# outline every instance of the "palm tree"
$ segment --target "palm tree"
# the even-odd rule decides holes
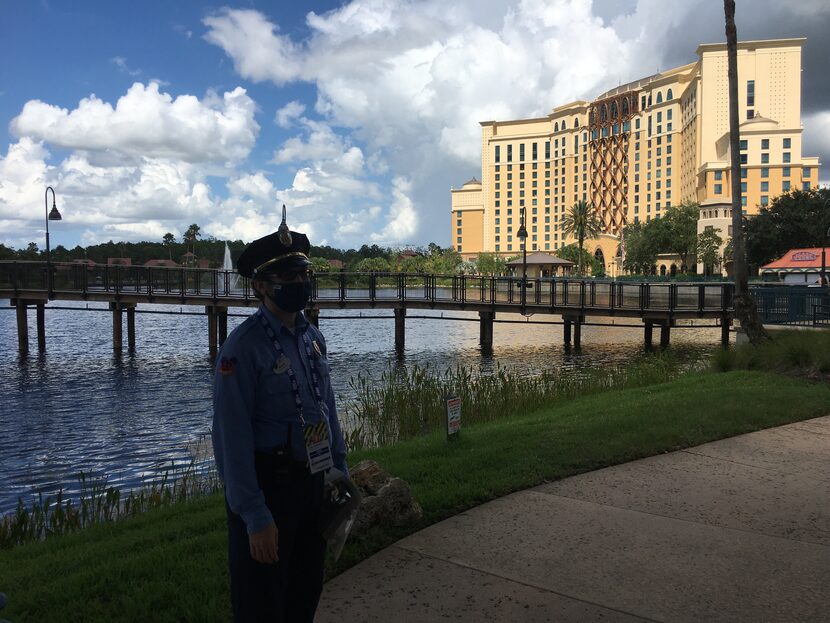
[[[168,232],[163,237],[163,246],[168,248],[169,259],[172,260],[172,246],[175,242],[175,237],[172,233]]]
[[[583,249],[585,239],[597,238],[603,230],[602,224],[596,215],[594,208],[588,203],[584,201],[577,201],[566,213],[561,222],[564,233],[573,235],[577,238],[579,250],[578,272],[581,277],[583,273]]]
[[[725,26],[727,45],[729,105],[731,165],[730,169],[732,202],[732,228],[733,270],[735,282],[735,298],[734,302],[735,314],[751,343],[756,344],[769,338],[759,318],[755,302],[748,289],[748,268],[746,259],[742,218],[740,163],[740,139],[738,99],[737,50],[737,32],[735,22],[735,0],[724,0]]]

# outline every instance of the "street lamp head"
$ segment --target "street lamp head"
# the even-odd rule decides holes
[[[56,206],[53,201],[53,205],[48,215],[48,220],[53,221],[58,221],[62,220],[62,217]]]
[[[522,224],[516,234],[519,239],[523,241],[527,238],[528,234],[524,224]]]

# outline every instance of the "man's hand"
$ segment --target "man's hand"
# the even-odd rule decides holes
[[[267,527],[260,531],[249,535],[250,553],[253,559],[264,564],[270,564],[278,561],[278,530],[275,523],[271,522]]]

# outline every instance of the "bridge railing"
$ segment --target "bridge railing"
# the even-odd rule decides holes
[[[732,283],[641,283],[626,281],[550,279],[528,279],[512,276],[442,275],[415,273],[362,273],[334,272],[315,274],[313,278],[313,301],[387,303],[396,301],[523,306],[539,310],[557,308],[668,312],[726,312],[732,309],[733,289]],[[48,292],[50,283],[54,295],[83,293],[134,294],[150,297],[170,297],[216,299],[253,299],[250,281],[231,271],[197,268],[114,265],[89,265],[77,263],[53,263],[49,280],[45,262],[0,261],[0,289],[16,295]]]

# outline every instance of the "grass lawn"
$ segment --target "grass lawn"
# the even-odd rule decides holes
[[[509,492],[581,472],[764,428],[830,413],[830,387],[826,385],[761,371],[692,374],[671,382],[641,388],[611,391],[565,402],[525,415],[464,428],[459,442],[450,443],[439,433],[391,446],[352,454],[350,463],[369,458],[409,482],[425,513],[423,526]],[[227,621],[230,617],[225,551],[224,507],[218,495],[161,509],[114,524],[94,526],[81,532],[0,552],[0,590],[9,596],[9,605],[0,615],[15,623],[30,621]],[[413,529],[402,531],[379,530],[362,543],[349,543],[340,561],[327,570],[335,574]]]

